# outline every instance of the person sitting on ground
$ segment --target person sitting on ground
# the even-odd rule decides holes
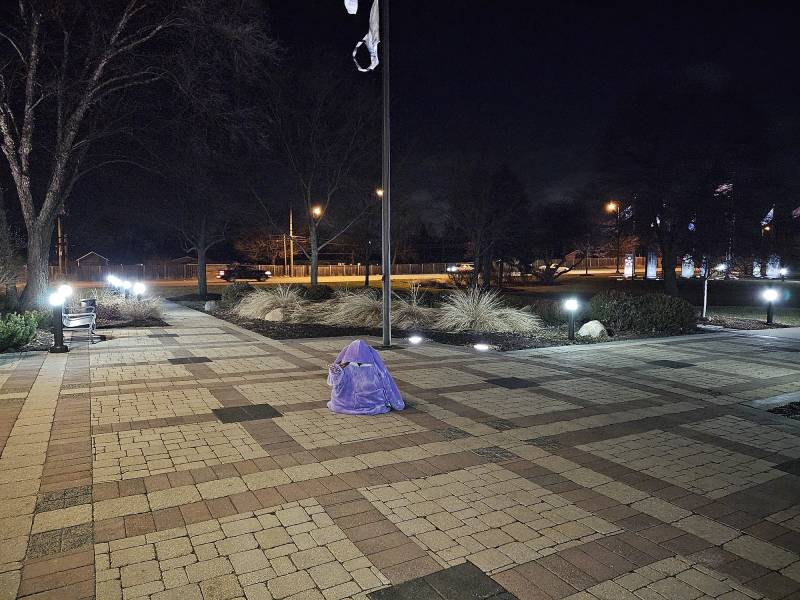
[[[340,352],[334,363],[330,365],[327,382],[332,387],[331,398],[327,405],[332,412],[355,415],[375,415],[385,413],[391,410],[403,410],[405,405],[399,390],[376,350],[361,339],[351,343]]]

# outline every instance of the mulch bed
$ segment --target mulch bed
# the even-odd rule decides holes
[[[724,316],[713,316],[702,321],[704,323],[719,326],[730,329],[745,330],[760,330],[776,328],[785,328],[791,326],[777,323],[768,324],[764,321],[749,319]]]
[[[767,411],[774,414],[775,414],[784,416],[796,420],[800,420],[800,402],[792,402],[785,405],[772,408]]]
[[[393,328],[393,337],[398,340],[413,335],[418,335],[436,342],[451,345],[461,346],[479,343],[486,343],[501,351],[507,351],[578,344],[591,344],[597,342],[590,340],[569,341],[566,328],[549,327],[543,330],[535,336],[527,336],[511,334],[465,332],[453,333],[428,330],[419,330],[409,331]],[[329,337],[361,337],[366,336],[381,337],[382,333],[381,328],[358,328],[244,319],[224,310],[214,311],[214,316],[273,339],[295,339]],[[634,335],[619,335],[604,341],[630,339],[639,339],[648,336]]]
[[[53,333],[49,330],[37,329],[34,339],[28,345],[16,350],[8,350],[8,352],[22,352],[47,351],[53,344]]]

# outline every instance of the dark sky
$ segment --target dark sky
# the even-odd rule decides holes
[[[796,188],[800,188],[799,114],[800,80],[797,76],[797,17],[788,3],[727,1],[679,2],[609,2],[510,0],[391,0],[393,150],[409,164],[393,181],[417,203],[422,220],[434,221],[443,213],[439,204],[454,158],[475,157],[493,167],[506,164],[519,173],[533,202],[558,200],[594,177],[599,145],[619,107],[645,84],[668,84],[676,75],[692,72],[700,78],[730,80],[746,87],[765,115],[770,126],[769,141],[779,149],[777,157]],[[274,33],[286,47],[286,63],[308,64],[327,54],[341,58],[342,69],[354,69],[349,57],[356,42],[366,33],[370,0],[361,0],[358,16],[347,15],[342,0],[265,0],[271,12]],[[105,204],[109,231],[120,217],[112,207],[116,200],[127,209],[137,206],[136,194],[160,195],[159,191],[142,184],[143,174],[113,172],[82,188],[94,205]],[[125,254],[156,253],[160,243],[141,230],[128,234]],[[263,194],[284,199],[293,189],[291,181],[275,182]],[[363,75],[366,85],[377,85],[381,70]],[[121,233],[114,231],[114,248],[121,248]],[[95,243],[87,233],[81,243],[89,248]],[[115,199],[106,204],[109,186]]]
[[[560,197],[561,190],[579,185],[592,169],[594,147],[619,104],[646,81],[666,80],[672,74],[695,70],[708,77],[732,78],[747,83],[773,123],[775,144],[795,143],[799,129],[796,102],[800,86],[797,70],[797,17],[788,3],[727,1],[677,2],[606,2],[510,0],[391,0],[392,71],[395,144],[411,144],[422,160],[436,165],[455,152],[472,152],[496,163],[507,163],[521,172],[532,196]],[[365,33],[370,0],[361,0],[358,16],[347,16],[341,0],[271,0],[276,34],[301,56],[311,45],[348,56],[357,40]]]

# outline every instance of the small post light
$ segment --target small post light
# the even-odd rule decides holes
[[[57,290],[57,293],[65,299],[69,297],[73,294],[73,288],[66,284],[61,284]]]
[[[49,303],[52,307],[53,311],[52,319],[53,317],[52,331],[54,338],[54,342],[49,351],[52,353],[65,353],[69,351],[69,347],[64,344],[63,329],[63,305],[66,298],[57,291],[49,296]]]
[[[133,284],[132,289],[133,293],[135,296],[139,296],[145,293],[146,289],[146,285],[141,282],[137,282]]]
[[[417,335],[413,335],[408,338],[409,343],[413,345],[418,345],[422,343],[423,342],[423,338],[421,336]]]
[[[108,275],[106,279],[109,284],[114,287],[120,287],[121,283],[122,283],[121,280],[114,275],[112,274],[113,275]]]
[[[126,298],[128,298],[130,289],[131,289],[132,285],[130,281],[126,280],[121,282],[121,286],[123,290],[124,296]]]
[[[572,341],[575,339],[575,313],[579,307],[578,299],[573,298],[568,298],[564,303],[564,309],[568,312],[569,316],[568,329],[568,339]]]
[[[788,273],[788,268],[784,267],[781,267],[779,271],[781,281],[785,281],[786,276]]]
[[[779,292],[773,288],[769,288],[764,290],[762,294],[764,299],[767,303],[767,324],[773,324],[774,320],[774,303],[779,299]]]
[[[485,343],[477,343],[473,345],[474,349],[481,352],[485,352],[490,350],[490,345]]]

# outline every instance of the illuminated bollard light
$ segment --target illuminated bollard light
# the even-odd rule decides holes
[[[773,324],[774,320],[774,304],[779,298],[779,291],[773,288],[769,288],[764,290],[762,294],[764,299],[767,303],[767,324]]]
[[[54,338],[54,342],[49,351],[52,353],[65,353],[69,351],[69,347],[64,344],[63,329],[63,307],[66,297],[57,291],[49,296],[49,303],[52,308],[52,331]]]
[[[574,298],[568,298],[564,303],[564,308],[568,313],[569,317],[568,328],[568,339],[572,341],[575,340],[575,314],[579,306],[578,300]]]

